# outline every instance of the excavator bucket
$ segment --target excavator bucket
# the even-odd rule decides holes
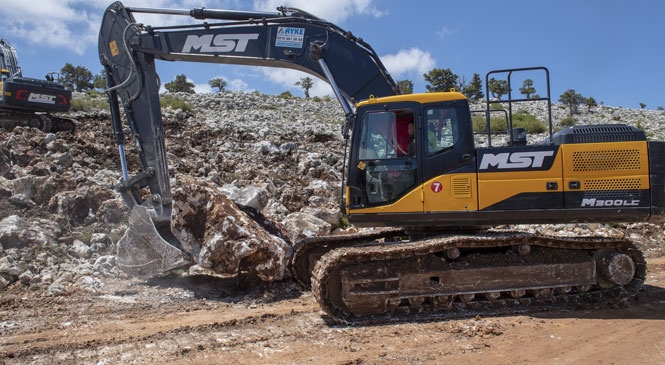
[[[151,277],[175,269],[189,266],[194,263],[190,255],[169,242],[164,237],[175,240],[170,230],[170,225],[158,228],[154,223],[147,207],[136,204],[132,209],[129,220],[129,227],[117,245],[117,254],[118,266],[129,275],[139,277]]]

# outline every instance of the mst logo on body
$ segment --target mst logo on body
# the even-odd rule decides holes
[[[30,102],[34,102],[48,104],[55,104],[56,102],[56,96],[46,94],[30,93],[28,100]]]
[[[550,148],[534,150],[533,149],[527,150],[521,149],[508,152],[495,152],[492,150],[480,151],[478,171],[498,171],[521,170],[547,170],[551,168],[559,146],[554,146]],[[504,148],[500,151],[506,151]]]

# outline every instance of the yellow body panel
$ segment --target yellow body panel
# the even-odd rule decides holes
[[[479,181],[479,205],[480,209],[484,209],[490,206],[522,193],[545,193],[561,191],[562,183],[561,179],[554,179],[532,178],[534,179],[506,180],[497,180]],[[546,185],[552,182],[557,183],[558,189],[554,190],[547,190]]]
[[[353,209],[348,209],[348,214],[386,213],[392,213],[423,212],[423,190],[421,185],[409,192],[399,200],[392,204],[369,208]],[[348,201],[347,203],[347,209],[348,207]]]
[[[472,211],[478,209],[477,188],[477,178],[475,173],[470,174],[457,174],[443,175],[430,180],[425,183],[422,188],[424,199],[424,209],[426,212],[449,211]]]
[[[415,188],[395,203],[384,206],[349,210],[350,214],[417,212],[422,212],[424,207],[424,212],[451,211],[469,211],[478,209],[477,198],[476,174],[455,174],[451,175],[443,175],[428,181],[424,184]],[[347,200],[347,208],[349,203]]]
[[[562,145],[560,153],[563,158],[565,183],[563,188],[567,191],[571,191],[569,182],[577,181],[581,183],[580,190],[626,190],[649,189],[649,169],[647,143],[642,141],[623,142],[588,144],[572,144]]]
[[[559,152],[555,158],[550,170],[538,170],[478,173],[478,202],[479,209],[483,209],[521,193],[557,192],[562,191],[563,187],[562,170],[563,172],[561,153]],[[551,190],[547,189],[548,183],[557,183],[557,190]]]

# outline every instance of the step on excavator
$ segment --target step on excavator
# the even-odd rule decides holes
[[[7,129],[12,129],[17,126],[26,126],[43,130],[45,132],[74,131],[76,125],[73,119],[58,116],[51,113],[63,113],[69,111],[71,106],[71,92],[62,85],[56,82],[52,73],[48,74],[44,80],[23,77],[15,48],[4,39],[0,39],[0,71],[1,75],[0,84],[0,127]]]
[[[344,170],[342,211],[354,226],[377,228],[354,234],[310,238],[297,243],[291,266],[295,277],[310,288],[323,310],[336,322],[355,323],[442,318],[479,313],[510,312],[612,303],[634,297],[645,280],[646,262],[640,250],[629,239],[600,237],[562,237],[493,228],[499,225],[592,222],[663,222],[665,215],[665,142],[648,141],[643,130],[620,124],[572,126],[553,133],[548,69],[539,67],[491,71],[486,77],[505,77],[510,90],[511,77],[523,71],[544,74],[548,95],[534,99],[547,105],[549,133],[543,141],[529,142],[523,129],[512,127],[512,103],[526,100],[508,96],[506,141],[502,146],[493,146],[489,92],[486,103],[486,143],[477,143],[468,98],[456,91],[403,95],[370,44],[335,25],[299,9],[280,7],[273,13],[198,8],[193,10],[129,8],[116,1],[105,10],[99,36],[99,56],[106,73],[111,114],[123,172],[119,190],[132,211],[128,231],[119,244],[119,262],[128,272],[145,275],[165,271],[192,261],[170,230],[172,200],[159,99],[159,81],[154,60],[236,64],[288,68],[306,72],[329,82],[346,115],[342,133],[348,147]],[[131,177],[127,169],[119,104],[122,102],[143,168]],[[162,26],[138,24],[133,15],[138,13],[191,17],[202,22]]]

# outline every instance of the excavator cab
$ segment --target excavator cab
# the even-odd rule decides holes
[[[476,170],[473,155],[473,136],[467,98],[456,92],[433,93],[395,96],[368,100],[358,104],[357,117],[349,158],[346,210],[352,223],[362,226],[400,225],[411,219],[418,220],[424,211],[435,209],[468,209],[477,207],[467,188],[452,195],[440,194],[443,190],[450,191],[450,179],[443,181],[429,181],[434,178],[454,172],[467,172],[463,181],[468,181],[469,189],[472,179],[470,173]]]

